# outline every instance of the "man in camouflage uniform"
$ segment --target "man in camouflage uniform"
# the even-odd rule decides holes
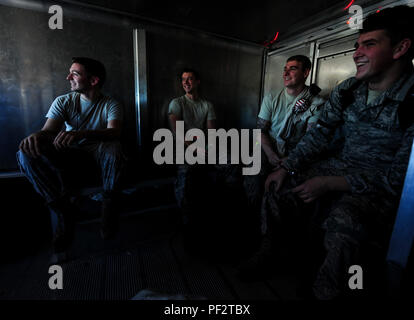
[[[357,69],[355,77],[348,79],[333,90],[329,99],[322,109],[318,125],[307,133],[297,146],[281,164],[281,168],[269,175],[265,185],[267,191],[262,206],[262,231],[265,236],[260,252],[267,251],[268,239],[273,237],[280,226],[293,221],[294,226],[322,227],[325,252],[315,273],[312,290],[317,299],[332,299],[341,295],[347,287],[349,267],[361,261],[360,249],[368,238],[377,237],[387,243],[395,216],[406,172],[414,134],[414,127],[410,110],[404,104],[414,85],[413,60],[413,9],[405,6],[383,10],[368,17],[357,41],[354,59]],[[328,146],[336,128],[342,128],[344,136],[343,148],[336,156],[325,159],[319,157]],[[292,237],[300,236],[301,227],[292,231]],[[310,214],[311,205],[319,209]]]
[[[258,175],[244,176],[244,184],[249,204],[254,211],[260,211],[260,207],[264,191],[264,183],[268,175],[271,171],[279,166],[280,160],[288,155],[289,151],[293,149],[306,132],[315,125],[317,120],[320,109],[324,101],[318,94],[320,90],[316,85],[306,86],[305,83],[311,69],[311,62],[308,57],[302,55],[298,55],[287,58],[283,73],[284,89],[268,94],[263,100],[257,120],[257,128],[261,130],[261,145],[262,149],[261,160],[261,169]]]

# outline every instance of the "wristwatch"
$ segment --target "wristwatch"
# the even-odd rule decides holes
[[[295,172],[297,171],[291,170],[288,168],[282,163],[280,166],[287,171],[288,175],[293,176],[297,173]]]

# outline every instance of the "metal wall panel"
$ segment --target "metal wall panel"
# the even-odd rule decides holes
[[[339,52],[344,52],[353,51],[354,49],[355,42],[357,41],[359,33],[355,33],[344,37],[338,37],[337,39],[325,41],[321,40],[319,44],[318,45],[318,57],[325,57],[331,55],[336,54]]]
[[[322,90],[320,94],[324,97],[327,98],[334,87],[335,87],[343,81],[355,75],[356,70],[354,62],[352,56],[353,52],[348,53],[339,53],[335,55],[329,57],[323,58],[318,59],[318,62],[316,72],[316,80],[315,82]]]
[[[328,97],[333,88],[343,81],[355,75],[356,69],[353,59],[353,54],[355,50],[354,45],[358,37],[358,32],[344,37],[339,36],[335,39],[321,40],[317,42],[316,58],[314,81],[322,90],[321,95],[326,98]]]

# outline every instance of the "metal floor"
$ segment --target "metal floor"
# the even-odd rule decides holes
[[[171,209],[122,216],[120,234],[113,240],[104,242],[99,236],[99,223],[93,221],[77,225],[75,240],[69,252],[71,260],[61,264],[63,271],[63,290],[52,290],[48,288],[49,272],[50,245],[46,242],[30,256],[0,266],[0,300],[128,300],[133,298],[138,300],[181,299],[195,300],[199,299],[232,300],[246,299],[253,300],[297,300],[295,277],[286,270],[265,281],[242,282],[235,276],[238,260],[226,261],[190,255],[185,251],[177,217],[177,209]]]
[[[0,234],[3,238],[0,260],[0,300],[163,300],[167,299],[178,300],[186,299],[280,301],[305,300],[299,293],[306,294],[299,286],[304,274],[303,266],[294,260],[295,254],[280,253],[275,259],[277,263],[271,275],[260,281],[242,282],[236,275],[236,266],[251,255],[254,249],[254,237],[250,234],[257,229],[245,215],[245,204],[237,194],[232,198],[226,193],[212,204],[202,203],[208,209],[197,211],[197,215],[206,215],[198,227],[199,238],[205,240],[201,243],[194,242],[197,255],[190,254],[186,245],[193,242],[185,242],[181,222],[180,214],[176,205],[171,180],[164,180],[141,184],[125,190],[120,207],[121,214],[120,231],[113,240],[102,241],[99,232],[99,201],[90,200],[88,195],[77,202],[85,220],[77,222],[74,241],[69,251],[69,261],[61,264],[63,271],[63,290],[49,290],[49,264],[51,252],[51,245],[47,230],[48,215],[41,206],[30,207],[23,202],[17,202],[15,215],[6,215],[6,226]],[[382,279],[374,278],[368,271],[365,275],[368,290],[364,290],[362,298],[382,297]],[[408,288],[412,288],[413,277],[411,272]]]

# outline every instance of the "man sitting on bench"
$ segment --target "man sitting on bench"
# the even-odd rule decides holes
[[[105,81],[106,75],[104,65],[100,62],[89,58],[77,57],[72,59],[72,63],[67,78],[71,85],[72,92],[58,97],[53,102],[46,116],[47,120],[41,130],[26,137],[20,144],[17,157],[21,170],[33,185],[35,189],[46,201],[47,205],[55,217],[53,244],[53,249],[56,254],[64,252],[71,241],[73,233],[75,211],[70,201],[69,187],[67,183],[68,173],[77,172],[90,160],[100,167],[104,190],[102,206],[102,215],[101,236],[106,239],[113,235],[117,226],[117,217],[113,207],[114,195],[119,181],[121,169],[124,161],[119,140],[121,134],[122,116],[122,106],[111,97],[103,95],[100,90]],[[67,127],[62,130],[63,123]]]

